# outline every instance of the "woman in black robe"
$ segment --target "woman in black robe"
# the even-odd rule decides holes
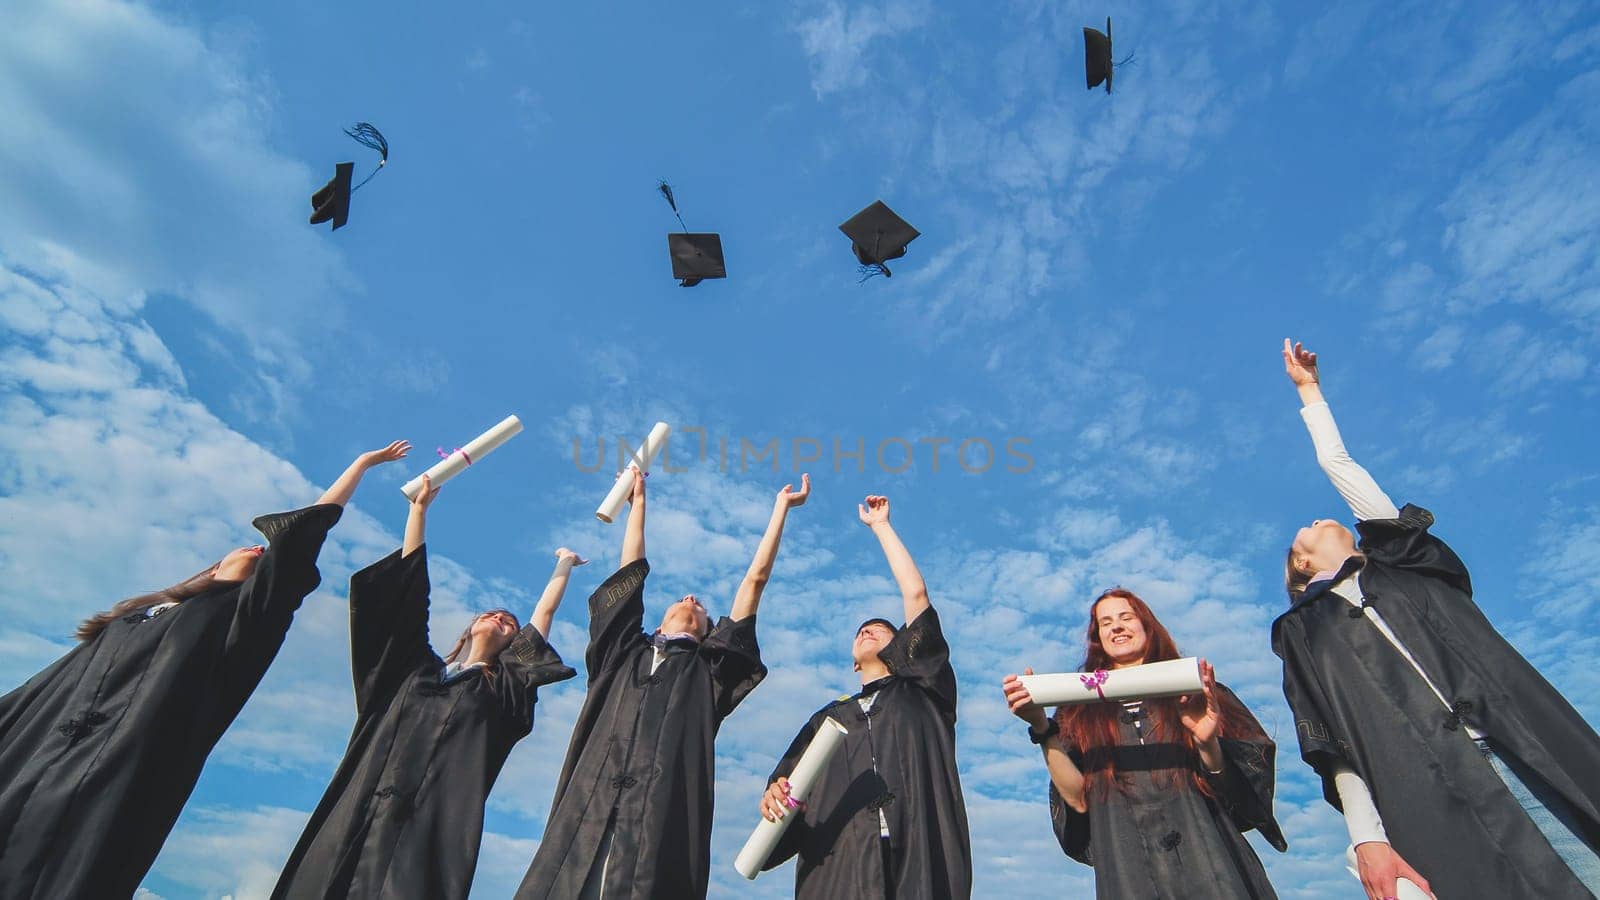
[[[1315,354],[1285,340],[1284,364],[1303,401],[1301,413],[1315,445],[1318,462],[1355,515],[1361,541],[1335,519],[1318,520],[1299,530],[1286,556],[1286,585],[1292,606],[1272,624],[1273,649],[1283,660],[1285,695],[1295,716],[1302,758],[1322,776],[1325,798],[1345,815],[1361,880],[1369,898],[1394,897],[1397,875],[1450,900],[1465,897],[1589,898],[1600,889],[1600,737],[1556,690],[1498,633],[1474,602],[1470,576],[1458,556],[1431,531],[1433,514],[1412,504],[1399,509],[1365,469],[1350,459],[1321,391]]]
[[[244,705],[275,657],[300,603],[321,583],[316,561],[324,540],[368,468],[404,457],[410,445],[399,442],[359,456],[312,507],[259,517],[253,523],[269,543],[233,550],[215,565],[170,589],[121,601],[78,627],[79,645],[0,701],[0,898],[130,898],[149,869],[192,790],[209,753]]]
[[[1050,777],[1049,804],[1055,833],[1066,855],[1095,869],[1096,896],[1102,900],[1133,898],[1182,898],[1186,900],[1263,900],[1277,897],[1244,833],[1255,828],[1279,852],[1287,848],[1272,812],[1275,746],[1239,699],[1215,679],[1211,666],[1201,659],[1202,692],[1184,697],[1131,702],[1064,705],[1049,719],[1016,675],[1006,677],[1003,688],[1012,711],[1029,724],[1029,739],[1041,745]],[[1091,605],[1082,672],[1108,670],[1180,658],[1174,641],[1145,603],[1130,591],[1113,588]]]
[[[528,624],[518,629],[516,617],[502,609],[476,615],[448,655],[440,659],[428,642],[429,584],[424,536],[426,510],[438,492],[424,475],[422,488],[411,503],[402,548],[352,577],[350,593],[352,661],[358,717],[346,754],[282,873],[274,898],[405,898],[444,900],[466,897],[476,868],[486,799],[511,749],[531,731],[537,687],[575,676],[545,639],[574,565],[585,562],[564,547],[557,552],[557,566]]]

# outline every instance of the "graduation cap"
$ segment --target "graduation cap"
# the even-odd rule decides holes
[[[852,250],[860,265],[859,270],[863,281],[879,273],[889,278],[893,275],[884,263],[904,256],[908,244],[919,236],[919,232],[896,214],[880,200],[873,203],[838,227],[852,242]]]
[[[361,122],[350,128],[345,129],[345,133],[358,142],[379,152],[381,156],[378,166],[359,184],[352,186],[354,162],[343,162],[336,164],[335,176],[311,196],[313,211],[309,224],[317,225],[332,220],[332,230],[336,230],[346,224],[352,194],[383,169],[387,162],[388,144],[381,132],[369,123]]]
[[[672,187],[665,180],[658,182],[658,190],[671,207],[684,231],[680,233],[669,233],[668,238],[673,277],[680,280],[680,287],[692,287],[709,278],[718,279],[726,277],[725,263],[719,233],[690,233],[677,207]]]
[[[1120,62],[1114,62],[1112,54],[1111,21],[1109,16],[1106,21],[1106,29],[1104,33],[1092,28],[1084,27],[1086,75],[1087,89],[1091,90],[1103,83],[1108,94],[1112,91],[1114,69],[1130,62],[1133,58],[1131,54]]]

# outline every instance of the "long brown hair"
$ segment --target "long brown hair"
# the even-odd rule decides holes
[[[1083,754],[1086,790],[1106,791],[1117,781],[1114,754],[1121,734],[1119,722],[1123,709],[1120,703],[1088,703],[1060,706],[1056,714],[1063,736]],[[1146,636],[1145,664],[1181,658],[1176,643],[1145,602],[1131,591],[1118,587],[1105,591],[1091,604],[1086,637],[1086,656],[1079,670],[1086,672],[1113,669],[1114,662],[1101,643],[1095,611],[1102,600],[1114,597],[1124,599],[1141,622]],[[1177,697],[1143,701],[1143,710],[1151,726],[1149,734],[1153,744],[1180,745],[1191,757],[1199,753],[1191,734],[1181,723]],[[1207,795],[1212,793],[1196,767],[1191,767],[1190,779],[1195,787]],[[1225,735],[1227,726],[1225,716],[1222,724]]]
[[[114,620],[168,602],[181,602],[204,594],[216,588],[220,583],[215,576],[221,560],[207,568],[172,586],[158,591],[125,599],[115,604],[109,609],[83,620],[76,629],[75,638],[81,642],[93,641]]]
[[[454,662],[470,646],[472,629],[478,620],[488,615],[503,614],[509,617],[520,629],[521,623],[517,616],[509,610],[504,608],[495,608],[475,614],[447,655],[443,658],[443,662],[447,664]],[[492,688],[494,684],[494,676],[498,667],[498,660],[491,660],[483,669],[486,683]]]

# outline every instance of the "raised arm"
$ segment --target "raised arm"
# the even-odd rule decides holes
[[[384,448],[366,452],[357,457],[317,501],[317,505],[334,504],[342,507],[349,502],[366,471],[378,465],[404,458],[411,448],[410,443],[402,440],[393,442]]]
[[[1316,354],[1286,338],[1282,349],[1286,372],[1295,385],[1303,404],[1301,414],[1310,434],[1316,451],[1318,463],[1358,520],[1398,518],[1399,510],[1370,474],[1350,456],[1345,447],[1329,407],[1322,394]]]
[[[425,534],[427,509],[439,493],[440,488],[433,488],[429,475],[423,474],[421,488],[411,502],[404,534],[401,555],[403,559],[409,557],[425,543]]]
[[[926,584],[911,555],[890,524],[889,498],[870,494],[865,500],[865,505],[858,505],[859,519],[870,528],[879,541],[903,598],[905,623],[909,624],[930,606]]]
[[[621,560],[622,567],[645,557],[645,546],[644,533],[646,496],[645,479],[649,476],[639,470],[634,466],[635,475],[633,487],[628,500],[630,508],[624,532]]]
[[[765,587],[769,580],[779,548],[788,511],[805,503],[810,491],[809,473],[802,475],[802,485],[798,493],[792,490],[792,484],[787,484],[778,492],[768,525],[746,574],[736,593],[730,616],[733,621],[741,621],[756,613]]]
[[[560,604],[569,581],[571,569],[575,566],[586,564],[587,560],[563,546],[556,551],[557,564],[530,619],[529,623],[538,630],[541,636],[548,638],[553,618]]]

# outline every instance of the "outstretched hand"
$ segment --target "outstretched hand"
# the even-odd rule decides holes
[[[644,501],[646,496],[646,489],[645,482],[649,474],[641,471],[637,464],[630,464],[628,469],[634,472],[635,476],[628,500],[630,505]]]
[[[785,484],[777,494],[775,505],[780,507],[792,509],[803,505],[809,497],[811,486],[808,472],[802,475],[802,485],[800,491],[793,491],[793,484]]]
[[[1290,338],[1285,338],[1282,352],[1287,375],[1296,386],[1319,383],[1319,374],[1317,366],[1317,354],[1304,348],[1301,343],[1292,343]]]
[[[397,440],[383,448],[366,452],[360,455],[357,461],[368,468],[405,458],[412,447],[409,441]]]
[[[558,562],[569,560],[572,566],[578,566],[586,564],[588,560],[583,558],[575,552],[565,547],[560,547],[555,552]]]
[[[1029,724],[1031,731],[1042,732],[1047,724],[1047,714],[1043,708],[1035,704],[1026,686],[1016,674],[1008,674],[1003,681],[1002,686],[1009,707],[1012,713]],[[1032,667],[1027,667],[1022,674],[1030,676],[1034,674]]]
[[[437,496],[443,487],[432,487],[430,476],[425,473],[421,477],[421,485],[415,496],[410,502],[413,509],[419,512],[425,511]]]
[[[861,522],[869,527],[889,523],[890,507],[888,497],[879,495],[870,495],[865,498],[865,505],[858,504],[858,514]]]

